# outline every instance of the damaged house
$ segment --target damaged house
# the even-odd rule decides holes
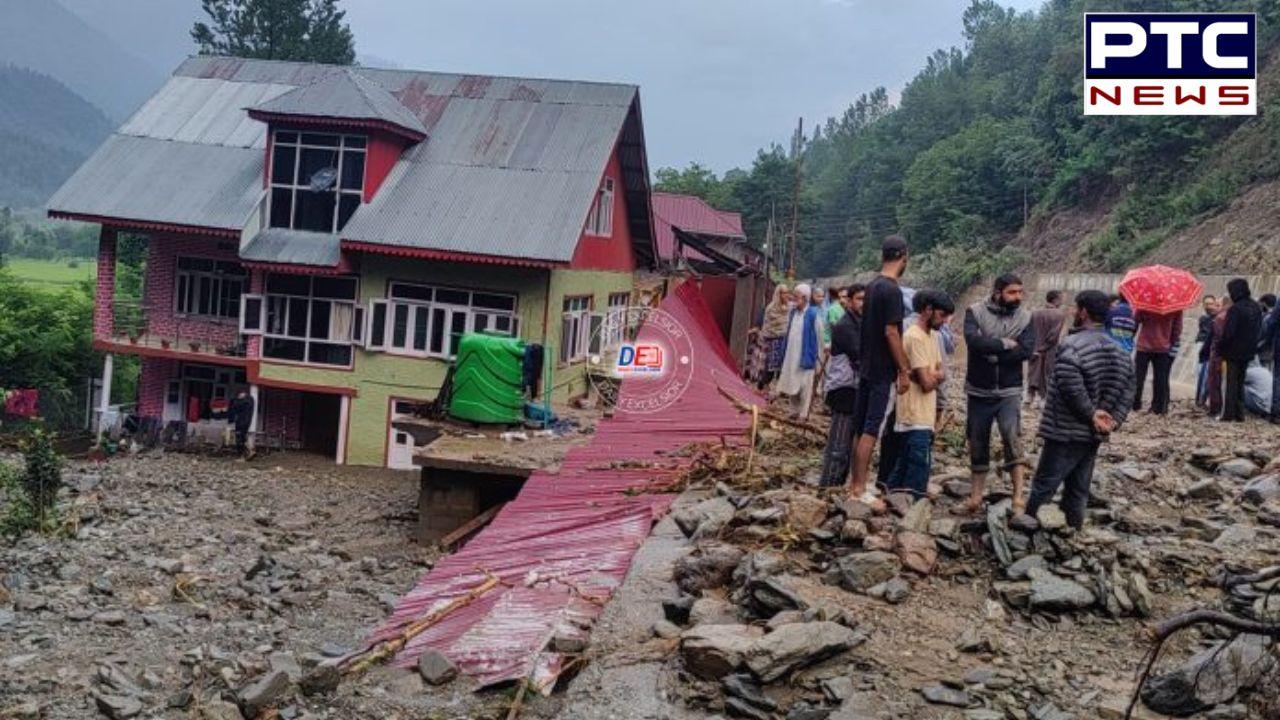
[[[397,434],[390,421],[399,404],[434,400],[464,332],[507,333],[545,346],[555,369],[555,402],[586,392],[585,363],[596,329],[631,302],[634,272],[654,263],[654,234],[638,89],[630,85],[446,74],[199,56],[185,61],[162,88],[97,151],[49,201],[49,216],[101,224],[94,342],[107,356],[102,380],[108,388],[114,353],[142,357],[136,414],[164,426],[176,421],[218,429],[217,410],[241,386],[258,398],[254,428],[260,438],[326,453],[342,464],[395,465]],[[145,236],[147,253],[142,304],[116,301],[116,256],[124,234]]]

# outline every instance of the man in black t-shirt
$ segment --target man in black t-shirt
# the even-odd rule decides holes
[[[900,236],[890,236],[882,243],[882,266],[880,275],[867,286],[861,332],[860,385],[854,408],[854,422],[860,433],[855,451],[850,492],[852,497],[868,502],[875,501],[875,493],[868,485],[870,460],[876,443],[880,437],[896,396],[907,391],[909,384],[908,363],[902,341],[903,322],[905,310],[898,281],[907,266],[908,252],[906,242]]]

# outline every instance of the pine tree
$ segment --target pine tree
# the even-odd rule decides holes
[[[204,55],[226,55],[248,58],[290,60],[349,65],[355,62],[354,36],[345,20],[345,11],[338,9],[337,0],[202,0],[203,9],[210,22],[197,22],[190,33]]]

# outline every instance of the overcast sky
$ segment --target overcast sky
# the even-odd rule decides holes
[[[801,114],[807,124],[841,112],[857,96],[882,84],[896,93],[922,65],[928,52],[961,43],[961,15],[969,0],[652,0],[621,2],[607,0],[347,0],[343,4],[356,37],[358,52],[408,68],[526,76],[629,82],[640,85],[650,167],[681,166],[695,160],[720,171],[750,163],[759,147],[786,140]],[[1042,0],[1003,0],[1019,10],[1038,7]]]

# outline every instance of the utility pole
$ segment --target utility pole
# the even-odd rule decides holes
[[[778,264],[778,254],[774,234],[774,229],[776,204],[771,202],[771,210],[766,229],[766,234],[764,242],[765,255],[767,259],[767,263]]]
[[[798,122],[797,130],[792,143],[792,152],[795,164],[795,177],[793,195],[789,256],[787,275],[789,280],[795,280],[795,267],[800,195],[802,178],[803,138],[803,118],[801,117]]]

